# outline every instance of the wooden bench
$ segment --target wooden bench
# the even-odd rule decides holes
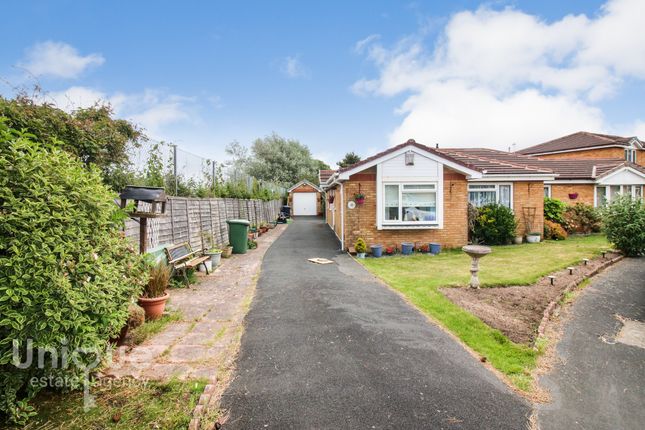
[[[166,256],[167,254],[168,263],[174,270],[181,271],[188,285],[188,278],[186,272],[187,269],[192,269],[202,264],[206,270],[207,275],[209,273],[208,268],[204,262],[211,258],[208,256],[196,256],[197,252],[192,250],[192,248],[188,242],[177,245],[173,245],[165,248]]]

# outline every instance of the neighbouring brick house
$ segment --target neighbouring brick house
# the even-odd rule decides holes
[[[345,168],[320,174],[321,186],[326,192],[326,221],[339,238],[343,250],[353,245],[358,237],[363,237],[368,244],[399,245],[403,242],[429,243],[434,241],[449,249],[465,245],[468,240],[468,227],[467,210],[469,201],[477,206],[493,202],[509,206],[514,212],[519,225],[518,234],[543,230],[543,199],[544,181],[553,180],[555,176],[549,168],[529,165],[524,161],[525,157],[498,151],[471,149],[434,149],[410,140]],[[358,205],[356,196],[360,192],[365,198],[364,203]],[[506,160],[497,160],[504,153]],[[478,151],[491,151],[482,155]]]
[[[322,189],[306,180],[302,180],[287,190],[288,192],[288,204],[291,208],[292,215],[297,216],[308,216],[323,215],[322,193]]]
[[[516,154],[531,157],[536,161],[526,160],[530,163],[553,170],[556,175],[553,181],[546,181],[544,190],[545,196],[556,198],[570,204],[583,203],[595,206],[601,206],[619,195],[629,195],[635,198],[643,198],[645,182],[645,144],[636,137],[625,137],[585,132],[578,132],[518,151]]]

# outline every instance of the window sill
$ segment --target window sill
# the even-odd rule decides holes
[[[383,225],[378,229],[383,230],[415,230],[438,229],[442,229],[441,225],[438,223],[431,224],[398,224],[394,225],[394,224]]]

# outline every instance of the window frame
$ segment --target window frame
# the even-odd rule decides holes
[[[636,163],[636,150],[633,148],[626,148],[625,151],[625,160],[632,163]]]
[[[471,189],[472,187],[483,186],[494,186],[495,198],[495,203],[500,204],[500,195],[499,186],[510,186],[510,195],[509,208],[513,212],[514,202],[514,189],[513,182],[474,182],[472,183],[468,183],[467,192],[467,199],[469,204],[472,204],[470,198],[470,192],[485,191],[483,190]]]
[[[441,188],[438,181],[424,181],[420,182],[408,181],[384,181],[381,185],[382,189],[383,203],[381,206],[381,215],[380,213],[381,224],[383,228],[414,226],[436,228],[441,228],[443,223],[442,214],[439,207],[443,202],[440,197]],[[436,219],[433,221],[424,220],[418,221],[403,221],[403,201],[402,196],[403,192],[417,194],[430,192],[435,194],[435,209]],[[398,220],[387,220],[385,214],[387,207],[385,204],[386,186],[398,186]],[[405,186],[422,186],[424,185],[428,186],[427,188],[405,189]]]
[[[644,185],[640,184],[627,184],[615,185],[617,184],[605,185],[601,184],[594,187],[594,207],[601,207],[598,191],[599,188],[604,188],[604,204],[611,204],[612,199],[611,190],[612,187],[619,187],[620,189],[617,195],[620,196],[625,195],[625,193],[628,189],[628,194],[632,199],[637,198],[637,194],[636,189],[639,188],[640,190],[640,198],[643,199]]]
[[[545,197],[552,198],[552,186],[549,184],[544,184],[544,190],[546,191],[545,196]]]

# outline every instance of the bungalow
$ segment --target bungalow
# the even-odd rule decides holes
[[[526,160],[527,163],[551,169],[557,174],[554,180],[545,182],[544,196],[556,198],[570,204],[579,202],[595,206],[601,206],[620,195],[629,195],[635,198],[642,198],[645,184],[645,144],[636,137],[624,137],[585,132],[579,132],[518,151],[516,155],[532,157],[534,161]]]
[[[530,231],[543,231],[543,193],[544,181],[555,180],[555,175],[549,168],[530,165],[522,161],[524,157],[513,154],[505,161],[496,158],[504,152],[494,151],[482,155],[476,150],[431,148],[411,140],[384,151],[350,166],[331,172],[320,173],[321,187],[327,192],[326,221],[340,240],[342,249],[350,247],[361,236],[370,244],[394,245],[404,242],[437,242],[449,248],[465,245],[468,239],[468,201],[478,206],[493,202],[506,205],[514,211],[522,235]]]

